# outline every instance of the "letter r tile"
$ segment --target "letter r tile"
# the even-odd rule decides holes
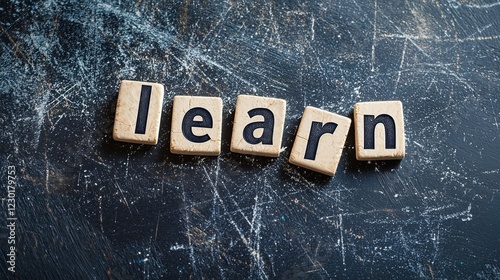
[[[354,109],[355,135],[356,158],[359,160],[385,160],[400,159],[404,158],[405,154],[404,121],[402,103],[398,101],[379,101],[375,102],[363,102],[355,104]]]
[[[175,96],[173,103],[170,148],[170,152],[177,154],[215,156],[220,155],[222,123],[222,99],[218,97],[180,96]]]
[[[346,117],[309,106],[307,106],[304,111],[290,155],[289,162],[295,165],[309,169],[330,176],[334,176],[340,160],[351,122],[351,119]]]
[[[286,101],[281,99],[262,97],[247,95],[239,95],[237,99],[234,119],[231,143],[231,151],[236,153],[256,155],[272,157],[278,157],[280,152],[282,138],[284,127],[286,107]]]
[[[158,141],[158,137],[161,118],[164,92],[164,88],[161,84],[138,81],[121,80],[117,103],[113,131],[113,139],[118,141],[142,144],[156,145]]]

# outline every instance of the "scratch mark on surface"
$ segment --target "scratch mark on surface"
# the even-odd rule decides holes
[[[440,220],[442,221],[459,218],[463,221],[465,222],[467,221],[471,221],[473,216],[470,212],[472,207],[470,203],[469,204],[466,210],[445,215],[439,215]],[[442,209],[449,208],[450,206],[449,204],[448,206],[440,207],[433,209],[429,209],[423,212],[424,216],[427,212],[435,211],[438,211]]]
[[[312,16],[311,21],[311,41],[314,41],[315,37],[315,20],[314,16]]]
[[[260,230],[261,224],[260,220],[261,212],[260,208],[258,205],[258,194],[255,199],[256,201],[254,206],[253,215],[251,223],[243,214],[238,204],[233,200],[238,209],[241,214],[247,221],[251,227],[250,232],[255,234],[254,239],[246,237],[241,229],[238,225],[233,218],[231,214],[228,210],[218,191],[216,186],[211,179],[209,174],[205,166],[203,167],[205,174],[209,181],[212,188],[213,194],[217,199],[222,207],[225,213],[227,213],[229,222],[234,228],[236,230],[247,249],[249,253],[252,258],[254,265],[259,271],[259,276],[262,278],[268,279],[260,252]]]
[[[128,177],[129,168],[130,158],[130,154],[127,154],[126,166],[125,173],[125,177]]]
[[[160,222],[160,210],[158,210],[157,219],[157,221],[155,231],[155,239],[154,237],[155,242],[156,242],[158,234],[158,230]]]
[[[462,4],[457,2],[457,0],[452,0],[448,2],[450,2],[454,8],[459,8],[457,7],[463,6],[468,8],[481,9],[485,9],[492,8],[496,6],[500,5],[500,2],[496,2],[485,4],[474,4],[476,3],[468,4]]]
[[[198,47],[204,43],[205,41],[210,35],[212,33],[216,30],[220,24],[226,20],[228,14],[232,9],[234,7],[230,6],[229,7],[224,13],[213,27],[204,35],[204,38],[195,46]]]
[[[100,195],[98,199],[99,218],[99,221],[101,232],[104,233],[103,226],[103,219],[102,202],[102,196]]]
[[[455,44],[446,50],[445,53],[449,52],[455,48],[461,43],[468,41],[477,41],[490,40],[500,38],[500,35],[486,36],[476,36],[482,34],[485,30],[489,29],[492,25],[493,24],[489,24],[481,28],[478,28],[477,31],[469,35],[464,38],[458,38],[458,34],[455,34],[455,41],[454,39]]]
[[[397,77],[395,84],[395,86],[393,94],[395,95],[397,91],[398,86],[400,79],[403,65],[404,65],[405,56],[407,47],[407,39],[405,39],[402,52],[401,59],[398,72]]]
[[[321,262],[318,261],[313,259],[310,254],[308,250],[304,247],[302,243],[300,245],[306,256],[313,267],[313,269],[307,272],[313,272],[320,271],[324,272],[327,276],[327,279],[331,278],[328,272],[324,267]]]
[[[231,75],[242,82],[249,86],[253,86],[252,85],[249,81],[238,75],[231,69],[228,68],[222,65],[205,55],[200,54],[198,51],[193,50],[191,53],[192,56],[197,58],[209,64],[218,68]]]
[[[421,148],[425,148],[423,147],[425,146],[415,141],[412,142]]]
[[[433,233],[431,238],[432,242],[433,240],[434,250],[432,263],[433,265],[438,256],[439,251],[440,239],[440,235],[441,235],[440,231],[440,227],[441,223],[437,223],[437,226],[436,233]]]
[[[189,256],[193,273],[197,274],[197,270],[196,261],[193,242],[190,231],[191,224],[189,215],[189,211],[188,208],[189,208],[186,195],[186,193],[183,183],[182,186],[182,197],[184,205],[184,216],[186,227],[186,235],[188,239],[189,252]]]
[[[341,246],[342,262],[344,266],[346,265],[345,260],[345,250],[344,241],[343,230],[344,232],[343,221],[342,214],[339,214],[339,222],[340,240]]]
[[[259,278],[269,279],[265,271],[265,267],[264,262],[261,255],[260,248],[260,242],[261,220],[261,214],[262,210],[259,206],[259,198],[257,194],[255,197],[255,203],[253,209],[253,214],[251,227],[250,232],[254,234],[254,238],[250,240],[250,245],[252,248],[251,254],[252,254],[254,262],[254,266],[258,269],[259,274]]]
[[[433,36],[421,35],[415,36],[417,35],[401,34],[381,34],[379,37],[383,39],[409,39],[417,41],[418,40],[426,40],[438,42],[456,42],[461,43],[471,41],[482,41],[499,39],[500,35],[483,36],[473,37],[475,35],[471,35],[471,37],[460,38],[450,37],[437,37]]]
[[[375,0],[374,5],[374,14],[373,33],[372,43],[371,54],[371,72],[374,72],[375,70],[375,47],[377,40],[377,11],[378,9],[377,0]]]
[[[48,194],[49,192],[49,173],[50,175],[49,166],[48,160],[47,153],[46,149],[44,154],[45,160],[45,190]]]
[[[49,102],[46,106],[49,110],[53,108],[58,106],[63,100],[67,100],[65,101],[72,103],[71,100],[68,99],[66,94],[78,85],[76,82],[74,85],[73,85],[65,91],[65,92],[61,94],[53,100]],[[77,93],[78,95],[78,90]]]
[[[433,36],[422,34],[416,35],[412,35],[404,33],[398,28],[401,33],[399,34],[380,34],[379,37],[383,39],[405,39],[417,41],[420,40],[424,40],[438,42],[447,42],[462,43],[472,41],[479,41],[494,40],[500,38],[500,35],[480,36],[476,36],[479,35],[492,26],[492,24],[489,24],[479,29],[475,32],[463,38],[459,38],[456,33],[453,37],[445,37]],[[447,49],[445,53],[456,47],[457,43],[448,49]]]
[[[0,26],[0,30],[2,31],[2,34],[6,34],[10,42],[14,47],[13,54],[15,57],[19,53],[23,58],[31,67],[32,68],[34,68],[34,66],[32,62],[31,62],[26,54],[19,49],[19,45],[10,35],[7,31],[9,30],[7,29],[6,29],[2,26]]]
[[[127,20],[130,26],[141,31],[147,30],[151,37],[159,43],[165,48],[173,46],[185,52],[185,57],[189,62],[196,61],[200,61],[217,68],[234,77],[249,86],[253,86],[250,82],[239,75],[236,74],[235,71],[223,65],[206,55],[201,53],[200,49],[186,45],[176,37],[169,33],[155,29],[150,25],[138,24],[144,20],[132,14],[131,14],[118,10],[111,6],[106,4],[97,5],[105,11],[110,12]],[[174,56],[186,69],[189,69],[186,62],[183,62],[181,59]]]
[[[57,121],[56,119],[55,123],[51,123],[53,122],[49,119],[49,121],[51,124],[50,130],[53,131],[54,131],[56,126],[61,120],[62,119],[66,116],[66,113],[62,113],[64,114],[59,115]]]
[[[36,115],[36,127],[34,141],[35,139],[34,147],[38,146],[40,138],[42,127],[44,123],[46,114],[47,112],[47,105],[49,97],[48,89],[43,95],[41,100],[39,104],[35,107]]]
[[[188,14],[189,0],[185,0],[183,1],[182,10],[180,14],[180,35],[183,35],[185,31],[188,19]]]
[[[117,187],[120,192],[124,202],[128,209],[130,213],[131,215],[132,213],[130,207],[126,198],[124,195],[124,194],[120,186],[117,181],[114,181],[115,186]]]
[[[431,264],[427,262],[425,262],[425,264],[428,269],[431,276],[431,279],[433,280],[435,279],[433,270]]]
[[[214,195],[220,203],[224,210],[228,215],[230,223],[235,229],[238,233],[241,239],[248,249],[251,249],[248,245],[249,242],[243,233],[230,214],[230,213],[227,209],[224,202],[220,196],[215,184],[212,181],[205,167],[203,165],[204,171],[212,187],[212,190]]]

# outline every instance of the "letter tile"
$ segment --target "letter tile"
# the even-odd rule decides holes
[[[309,106],[307,106],[304,111],[290,155],[289,162],[295,165],[300,166],[330,176],[334,176],[340,159],[352,119]]]
[[[170,148],[170,152],[177,154],[215,156],[220,155],[222,122],[222,99],[218,97],[180,96],[175,96],[173,103]]]
[[[247,95],[239,95],[236,104],[231,143],[231,151],[237,153],[275,157],[279,157],[284,126],[286,107],[286,101],[281,99],[262,97]]]
[[[400,159],[404,158],[405,154],[404,121],[402,103],[398,101],[379,101],[375,102],[364,102],[355,104],[354,109],[355,135],[356,157],[359,160],[387,160]]]
[[[156,145],[158,141],[158,137],[161,118],[164,92],[164,88],[162,84],[137,81],[122,80],[120,86],[117,103],[113,131],[113,139],[118,141],[142,144]]]

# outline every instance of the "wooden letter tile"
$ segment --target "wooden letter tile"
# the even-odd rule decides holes
[[[279,156],[280,151],[285,119],[286,101],[281,99],[252,96],[250,95],[239,95],[236,104],[231,143],[231,151],[237,153],[275,157]]]
[[[162,110],[164,92],[164,88],[161,84],[136,81],[122,80],[120,86],[117,103],[113,132],[113,139],[118,141],[143,144],[156,145],[158,141],[158,137]]]
[[[400,159],[404,158],[405,154],[404,121],[402,103],[399,101],[380,101],[376,102],[364,102],[355,104],[354,109],[355,135],[356,157],[359,160],[385,160]]]
[[[170,151],[175,154],[198,155],[215,156],[220,155],[222,122],[222,99],[218,97],[179,96],[178,96],[175,96],[173,102]]]
[[[327,175],[332,176],[335,174],[340,159],[351,122],[350,118],[345,117],[309,106],[307,106],[304,111],[294,142],[289,160],[290,163]]]

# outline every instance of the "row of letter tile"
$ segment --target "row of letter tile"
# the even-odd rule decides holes
[[[331,176],[335,174],[351,124],[352,119],[309,106],[305,109],[299,125],[289,159],[290,163]],[[221,147],[222,115],[222,99],[217,97],[175,96],[173,101],[172,122],[170,136],[170,151],[175,154],[215,156],[220,154]],[[239,95],[237,99],[230,148],[231,152],[272,157],[279,157],[285,121],[286,101],[281,99],[244,95]],[[357,102],[354,107],[354,123],[356,156],[357,160],[379,160],[402,159],[405,154],[404,130],[402,105],[400,101]],[[118,141],[153,145],[157,144],[161,117],[164,89],[162,84],[123,80],[120,84],[113,133],[113,138]]]

